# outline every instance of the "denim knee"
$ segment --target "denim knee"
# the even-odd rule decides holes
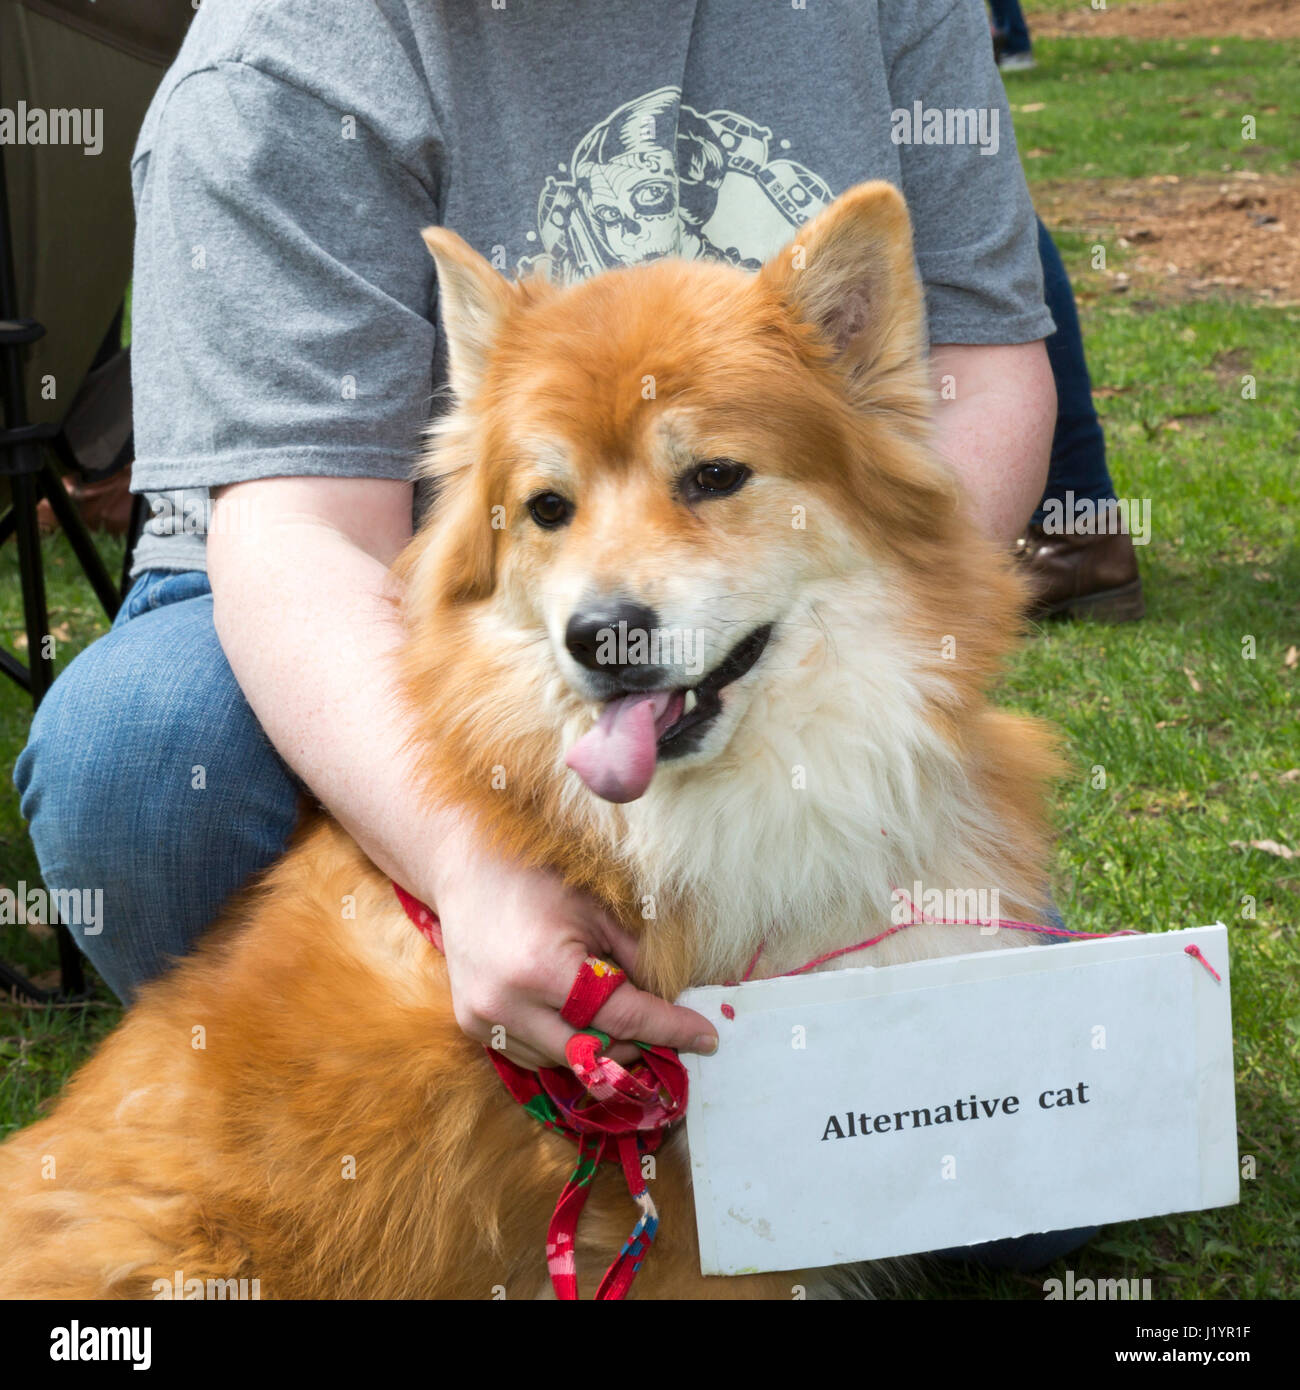
[[[297,816],[297,785],[264,735],[225,661],[212,621],[212,602],[202,575],[195,583],[174,576],[154,590],[170,597],[162,604],[149,602],[149,586],[133,591],[129,610],[110,632],[83,651],[55,681],[33,720],[29,739],[13,775],[47,886],[87,891],[103,906],[98,922],[69,925],[77,942],[113,990],[124,999],[186,951],[238,887],[282,853]]]

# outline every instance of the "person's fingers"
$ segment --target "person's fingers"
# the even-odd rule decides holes
[[[506,1054],[511,1057],[527,1055],[535,1059],[524,1064],[531,1066],[567,1066],[565,1047],[575,1030],[561,1019],[557,1013],[546,1007],[530,1008],[521,1018],[513,1036],[508,1029],[504,1038]]]
[[[623,1064],[634,1060],[638,1054],[635,1048],[617,1045],[641,1042],[673,1047],[681,1051],[710,1053],[717,1049],[716,1031],[706,1018],[694,1011],[674,1005],[656,996],[637,989],[629,980],[616,989],[592,1020],[592,1026],[609,1035],[616,1045],[608,1055]],[[636,967],[637,940],[613,922],[606,920],[606,945],[618,964],[629,973]],[[559,954],[559,962],[568,975],[563,997],[556,1002],[561,1008],[588,954],[576,944],[572,949]]]
[[[605,1054],[622,1065],[629,1065],[640,1057],[640,1052],[633,1044],[633,1035],[615,1033],[604,1027],[600,1022],[609,1001],[590,1024],[611,1036],[611,1045]],[[627,953],[611,949],[612,941],[605,942],[606,953],[627,972],[635,965],[635,941],[623,934],[632,947]],[[564,997],[557,1002],[557,1010],[562,1008],[576,978],[589,953],[583,952],[580,956],[575,953],[571,959],[576,962],[573,976],[564,992]],[[635,988],[630,982],[624,982],[614,993],[613,998]],[[635,1041],[648,1041],[637,1034]],[[570,1035],[576,1030],[569,1028]]]
[[[473,977],[462,987],[452,977],[451,986],[453,1012],[458,1025],[467,1037],[529,1068],[564,1064],[563,1049],[571,1030],[559,1016],[557,1008],[535,998],[529,1003],[525,991],[485,984],[479,977]]]
[[[607,954],[631,976],[635,976],[639,949],[639,940],[624,929],[607,914],[601,913],[601,923],[605,940],[604,945]]]
[[[565,1023],[555,1012],[542,1008],[530,1013],[523,1023],[524,1032],[516,1040],[506,1034],[506,1055],[513,1060],[529,1058],[521,1064],[534,1068],[541,1066],[568,1066],[565,1050],[569,1040],[577,1030]],[[623,1065],[633,1063],[640,1055],[639,1049],[631,1042],[612,1041],[606,1055]]]
[[[521,1067],[535,1071],[541,1068],[554,1066],[551,1059],[522,1043],[517,1043],[513,1046],[498,1049],[493,1046],[492,1051]]]
[[[484,987],[476,979],[464,988],[453,987],[453,1006],[459,1025],[468,1036],[503,1053],[509,1059],[529,1068],[566,1065],[565,1045],[576,1030],[561,1017],[561,1011],[589,953],[577,942],[559,950],[546,974],[548,979],[543,983],[534,975],[507,980],[506,989],[514,995],[507,1006],[509,995]],[[609,1055],[624,1065],[639,1056],[634,1046],[623,1046],[612,1049]],[[615,993],[632,988],[624,983]],[[521,1002],[530,996],[532,1003]]]
[[[562,1047],[558,1057],[549,1052],[530,1045],[519,1038],[513,1038],[507,1033],[505,1046],[496,1050],[513,1062],[534,1071],[543,1067],[568,1066]],[[640,1050],[631,1042],[612,1042],[605,1055],[624,1066],[629,1066],[640,1057]],[[565,1045],[576,1030],[561,1024]],[[558,1039],[558,1032],[551,1041],[552,1047]],[[536,1021],[531,1025],[536,1028]]]
[[[552,991],[544,996],[545,1002],[552,1005],[557,1013],[563,1009],[581,973],[586,961],[592,958],[621,966],[626,974],[628,969],[617,957],[612,963],[608,958],[615,953],[606,949],[603,954],[589,950],[576,941],[561,949],[554,952],[554,966],[552,978],[556,983],[552,987]],[[621,993],[630,986],[624,983],[614,993]]]
[[[616,1039],[668,1046],[683,1051],[710,1054],[716,1050],[717,1038],[715,1029],[702,1015],[690,1009],[672,1004],[654,995],[638,990],[629,982],[617,990],[595,1016],[592,1025]]]

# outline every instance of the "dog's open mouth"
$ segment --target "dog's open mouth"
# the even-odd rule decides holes
[[[773,630],[770,623],[754,630],[732,649],[726,658],[694,687],[633,691],[606,701],[595,726],[569,749],[565,761],[595,794],[611,802],[626,803],[643,795],[660,760],[683,756],[697,748],[712,721],[722,712],[721,691],[748,673],[761,657]]]

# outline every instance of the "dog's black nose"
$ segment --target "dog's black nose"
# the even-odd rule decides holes
[[[657,664],[656,642],[653,635],[658,627],[658,617],[651,608],[629,601],[614,601],[574,612],[567,623],[565,636],[566,646],[576,661],[586,668],[616,677]]]

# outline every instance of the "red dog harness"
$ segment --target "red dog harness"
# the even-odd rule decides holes
[[[674,1049],[637,1043],[642,1055],[628,1070],[604,1055],[610,1037],[588,1026],[604,1004],[628,978],[622,968],[589,956],[584,962],[560,1015],[577,1030],[565,1048],[569,1067],[542,1068],[534,1072],[512,1062],[491,1046],[484,1050],[510,1095],[545,1127],[565,1135],[578,1145],[578,1161],[558,1200],[547,1233],[546,1255],[549,1273],[558,1299],[576,1301],[575,1231],[601,1160],[619,1163],[638,1213],[636,1224],[597,1288],[596,1299],[624,1299],[657,1232],[658,1216],[642,1166],[642,1157],[657,1150],[669,1125],[685,1114],[688,1090],[687,1075]],[[441,952],[441,925],[434,912],[395,883],[394,889],[410,921]]]

